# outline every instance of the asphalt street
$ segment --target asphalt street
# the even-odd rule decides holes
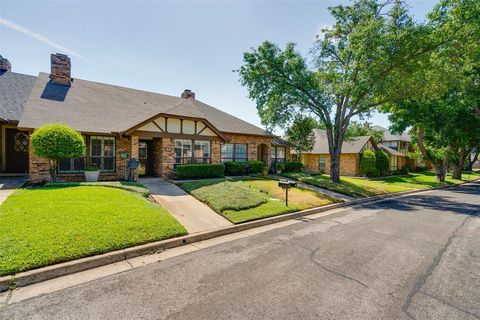
[[[363,205],[316,220],[305,218],[300,223],[211,247],[101,279],[10,305],[0,311],[0,319],[233,319],[480,319],[480,182],[472,184]]]

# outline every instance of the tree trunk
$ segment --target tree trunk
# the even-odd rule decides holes
[[[330,177],[331,181],[335,183],[339,183],[340,181],[340,163],[338,158],[334,155],[335,158],[337,158],[338,159],[334,159],[331,155],[330,168]]]
[[[452,178],[455,179],[461,180],[461,177],[464,166],[465,161],[470,152],[467,152],[464,147],[460,148],[459,154],[458,163],[452,163]]]
[[[343,141],[342,136],[338,134],[335,136],[331,127],[326,129],[327,134],[327,138],[329,143],[330,165],[330,180],[334,183],[340,183],[340,160],[341,148]]]
[[[474,164],[477,160],[480,155],[480,149],[477,149],[479,150],[472,154],[471,153],[468,159],[467,165],[465,169],[467,171],[473,171],[473,166]]]
[[[446,168],[443,167],[443,165],[440,165],[434,164],[434,166],[436,174],[436,181],[439,182],[445,182],[446,172]]]

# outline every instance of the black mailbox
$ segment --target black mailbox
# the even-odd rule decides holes
[[[295,181],[281,180],[278,182],[278,186],[284,188],[284,189],[294,187],[298,186],[297,185],[297,183]]]
[[[296,185],[298,184],[294,181],[283,180],[279,180],[278,185],[280,187],[284,189],[286,194],[285,202],[287,207],[288,207],[288,192],[290,188],[298,186]]]
[[[139,165],[139,161],[134,158],[130,160],[129,160],[127,164],[128,169],[137,169]]]

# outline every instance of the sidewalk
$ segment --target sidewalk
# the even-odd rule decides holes
[[[190,195],[174,184],[158,178],[143,178],[138,180],[149,189],[151,196],[173,215],[187,230],[191,234],[233,225],[232,223],[215,212],[207,206]]]

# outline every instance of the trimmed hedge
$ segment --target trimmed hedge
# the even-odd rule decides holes
[[[224,163],[225,169],[225,175],[230,176],[235,176],[244,175],[246,170],[246,165],[243,163],[238,162],[234,161],[229,161]]]
[[[249,174],[261,174],[266,166],[264,162],[262,161],[254,160],[250,160],[248,161],[247,162],[248,170]]]
[[[380,176],[384,176],[385,175],[389,168],[389,158],[387,154],[382,150],[378,150],[375,152],[376,160],[376,166],[377,172]]]
[[[360,161],[360,173],[368,177],[375,177],[378,173],[377,174],[376,161],[376,156],[374,152],[370,150],[367,149],[362,153]]]
[[[304,166],[303,165],[301,162],[293,161],[289,162],[285,162],[285,167],[283,171],[286,172],[299,172],[303,171]]]
[[[220,177],[224,177],[225,168],[224,164],[188,164],[186,165],[178,165],[176,168],[176,174],[177,178],[182,179],[207,178]]]

